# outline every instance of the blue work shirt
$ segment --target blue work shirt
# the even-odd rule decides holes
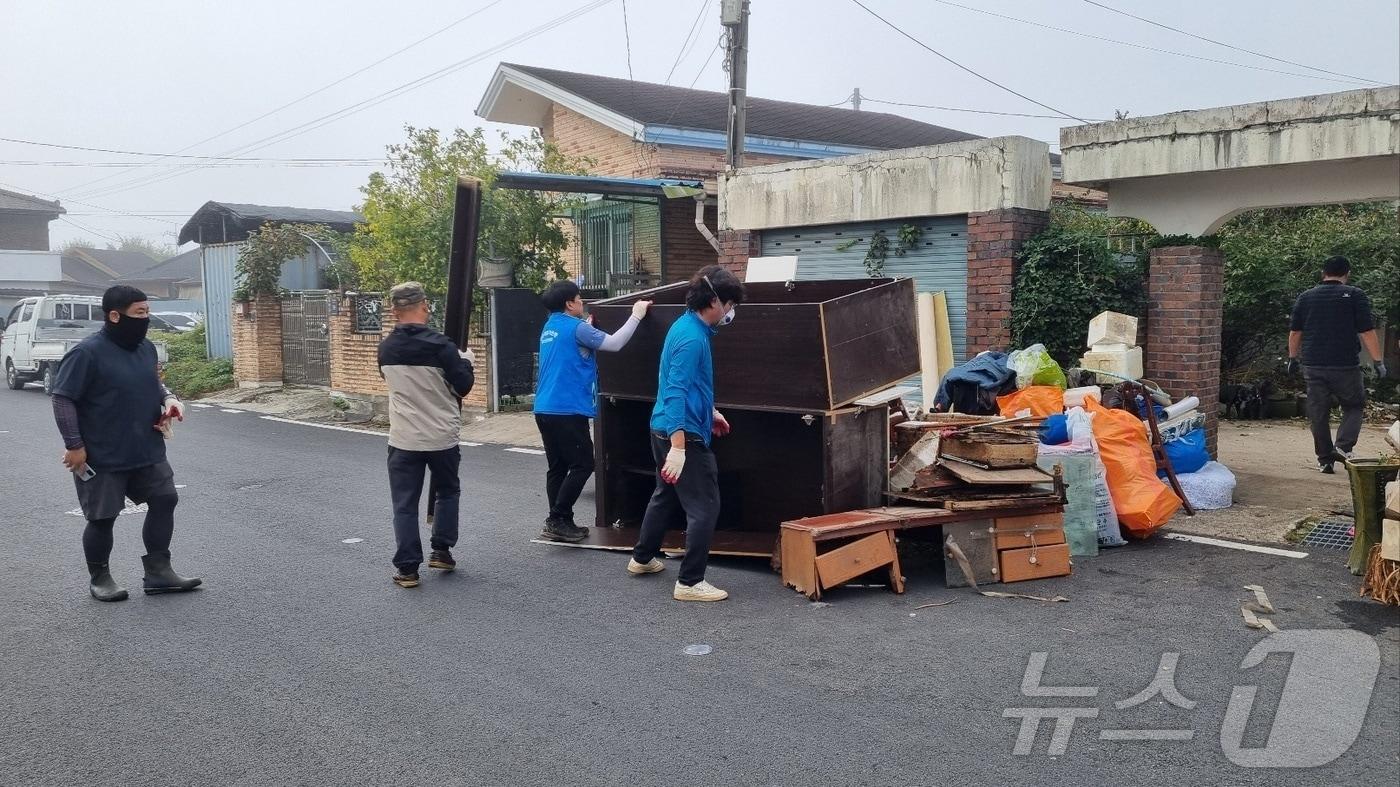
[[[78,412],[79,431],[88,455],[88,464],[98,472],[119,472],[143,468],[166,460],[166,446],[162,434],[153,428],[162,415],[164,393],[159,375],[156,347],[147,339],[134,350],[127,350],[113,342],[104,330],[83,340],[65,355],[55,377],[52,393],[72,400]]]
[[[595,417],[597,378],[596,352],[608,335],[581,319],[562,312],[551,313],[543,328],[540,339],[538,384],[533,409],[533,413],[545,415],[577,415]]]
[[[669,328],[661,354],[657,398],[650,423],[652,429],[667,436],[681,430],[699,437],[709,447],[713,422],[714,392],[711,338],[717,330],[704,322],[696,312],[689,310]]]

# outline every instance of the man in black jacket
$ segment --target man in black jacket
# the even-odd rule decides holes
[[[471,389],[475,377],[469,351],[461,351],[445,336],[427,326],[432,311],[421,283],[407,282],[393,287],[388,298],[397,321],[396,329],[378,345],[378,363],[389,389],[389,412],[388,467],[397,550],[392,561],[398,570],[392,580],[401,587],[410,588],[419,585],[418,570],[423,558],[419,526],[419,505],[426,470],[431,476],[430,488],[436,500],[430,545],[429,567],[446,571],[455,570],[456,563],[450,552],[458,538],[458,525],[461,400]]]
[[[183,406],[160,380],[155,346],[145,338],[150,323],[147,296],[133,287],[120,285],[109,288],[102,297],[103,327],[66,354],[53,384],[52,409],[66,448],[62,462],[74,475],[78,499],[87,522],[82,541],[90,576],[90,594],[99,601],[124,601],[129,595],[111,577],[108,562],[113,545],[113,528],[127,498],[147,506],[142,535],[147,554],[142,559],[145,570],[143,589],[147,594],[189,591],[202,584],[200,579],[180,577],[171,568],[169,551],[178,496],[167,457],[162,428],[172,419],[183,420]]]
[[[1288,341],[1290,373],[1297,370],[1300,357],[1306,383],[1307,407],[1320,472],[1334,473],[1334,461],[1348,459],[1360,436],[1366,394],[1358,355],[1363,344],[1374,362],[1375,372],[1382,378],[1387,373],[1368,298],[1363,291],[1348,284],[1350,267],[1347,257],[1335,256],[1323,262],[1323,282],[1299,295],[1292,310]],[[1342,410],[1342,419],[1334,442],[1330,425],[1331,397],[1336,398]]]

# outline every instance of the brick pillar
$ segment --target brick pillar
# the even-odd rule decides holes
[[[1172,398],[1199,397],[1201,410],[1206,416],[1207,446],[1211,456],[1216,456],[1218,424],[1223,296],[1223,259],[1219,250],[1196,246],[1155,248],[1150,251],[1148,320],[1144,345],[1144,371],[1146,378],[1158,383]]]
[[[720,245],[719,264],[732,272],[742,280],[745,276],[748,260],[752,257],[761,256],[761,236],[758,232],[746,230],[722,230],[718,235]]]
[[[359,334],[355,330],[355,300],[353,296],[342,298],[338,314],[330,318],[330,386],[333,392],[373,401],[387,396],[387,387],[379,373],[377,355],[381,332]],[[395,319],[387,306],[381,309],[381,319],[391,331]]]
[[[282,338],[282,305],[279,298],[264,295],[242,304],[233,304],[233,333],[234,377],[240,387],[257,387],[267,385],[280,385],[283,377]]]
[[[981,351],[995,349],[1010,349],[1011,335],[1009,323],[1016,266],[1015,257],[1026,241],[1044,229],[1049,223],[1049,212],[1020,208],[1011,208],[968,215],[968,241],[966,353],[969,357]]]

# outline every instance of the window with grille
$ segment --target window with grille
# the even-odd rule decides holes
[[[583,263],[584,286],[602,288],[609,286],[609,274],[629,274],[632,269],[632,237],[633,213],[631,204],[603,204],[581,209],[579,220]]]

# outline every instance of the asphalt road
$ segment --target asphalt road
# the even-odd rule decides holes
[[[198,410],[178,429],[170,450],[182,496],[173,551],[177,570],[205,578],[201,592],[100,605],[87,596],[72,482],[57,461],[61,449],[43,393],[0,391],[0,497],[6,534],[0,565],[0,780],[6,785],[487,784],[491,785],[734,784],[1400,784],[1400,615],[1360,598],[1338,552],[1296,560],[1160,539],[1077,560],[1075,576],[999,588],[1071,598],[1069,604],[993,599],[943,587],[940,573],[911,559],[907,594],[860,588],[832,592],[826,605],[808,604],[758,561],[714,560],[709,578],[734,596],[722,604],[682,604],[669,599],[676,563],[658,577],[630,578],[622,555],[532,544],[542,513],[542,457],[491,446],[463,447],[463,523],[456,575],[429,573],[416,591],[392,586],[384,438],[268,421],[253,414]],[[1290,665],[1286,655],[1242,671],[1241,660],[1265,634],[1244,628],[1238,607],[1250,582],[1268,589],[1281,629],[1359,630],[1381,646],[1381,671],[1358,740],[1330,765],[1304,770],[1240,767],[1223,755],[1220,734],[1233,686],[1260,686],[1245,745],[1263,747]],[[1043,724],[1031,755],[1013,754],[1020,722],[1005,708],[1094,707],[1099,716],[1079,719],[1062,754],[1049,756],[1051,723]],[[1158,697],[1128,710],[1114,706],[1148,686],[1164,652],[1180,653],[1175,684],[1195,709],[1177,708]],[[140,587],[139,515],[120,517],[113,572],[129,588]],[[1042,685],[1100,687],[1097,697],[1023,697],[1021,680],[1032,652],[1048,652]],[[1102,741],[1105,729],[1193,729],[1190,741]],[[1318,736],[1337,726],[1327,693],[1311,702]],[[685,655],[690,645],[710,645],[708,655]]]

